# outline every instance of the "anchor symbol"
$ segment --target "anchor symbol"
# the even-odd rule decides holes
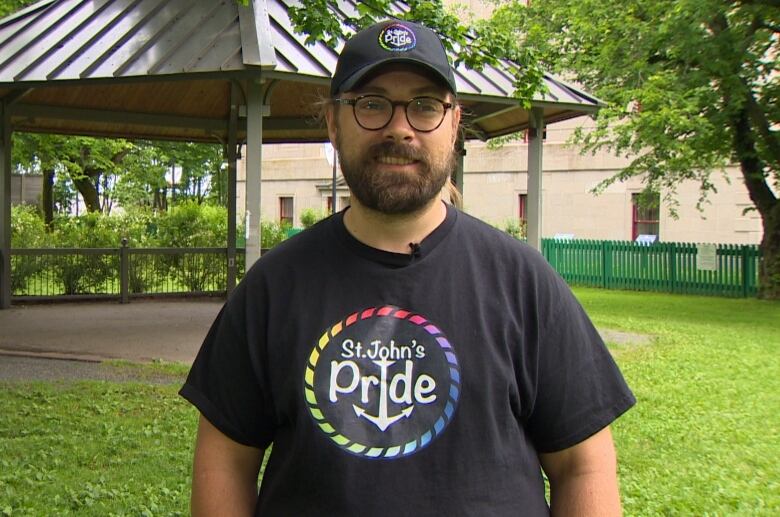
[[[409,418],[414,409],[413,405],[406,407],[398,415],[388,416],[388,408],[387,399],[388,395],[387,372],[388,367],[395,363],[395,361],[383,360],[375,360],[374,363],[379,366],[381,370],[380,379],[379,411],[377,417],[366,412],[365,409],[353,404],[353,408],[358,418],[362,417],[365,418],[374,424],[383,432],[391,425],[404,417]]]

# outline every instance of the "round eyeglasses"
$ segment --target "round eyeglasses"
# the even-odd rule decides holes
[[[350,99],[333,99],[334,103],[352,106],[356,122],[363,128],[367,130],[380,130],[388,125],[392,119],[396,106],[403,106],[408,123],[414,129],[421,132],[428,132],[436,130],[441,124],[445,116],[447,110],[453,107],[452,103],[445,102],[433,97],[417,97],[407,101],[393,101],[381,95],[363,95]]]

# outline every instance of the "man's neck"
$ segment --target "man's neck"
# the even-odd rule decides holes
[[[419,243],[442,223],[446,217],[447,209],[443,202],[438,197],[418,211],[408,214],[384,214],[361,205],[353,196],[350,207],[344,214],[344,224],[349,233],[359,241],[374,248],[395,253],[411,253],[410,243]]]

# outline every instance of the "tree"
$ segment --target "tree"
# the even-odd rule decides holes
[[[0,0],[0,18],[5,17],[20,10],[25,7],[33,3],[38,0]]]
[[[210,188],[213,184],[217,188],[221,187],[220,176],[224,160],[222,147],[216,144],[209,144],[186,142],[157,142],[156,144],[161,151],[167,155],[171,171],[173,194],[173,198],[190,199],[201,205],[206,199]],[[175,177],[178,171],[179,177]]]
[[[16,165],[29,170],[39,170],[46,177],[44,198],[52,198],[51,193],[45,192],[54,187],[54,174],[59,173],[66,174],[83,199],[88,211],[110,213],[114,200],[114,185],[121,170],[120,165],[126,155],[133,149],[133,145],[125,140],[21,133],[14,133],[12,159]]]
[[[642,178],[647,191],[663,192],[674,210],[676,187],[688,179],[699,183],[701,205],[715,189],[710,178],[730,164],[737,164],[755,210],[760,214],[763,223],[762,260],[759,271],[760,297],[780,299],[780,205],[777,194],[780,183],[780,80],[778,60],[780,28],[780,2],[774,0],[558,0],[534,2],[527,8],[517,2],[500,7],[520,17],[522,29],[515,29],[516,36],[537,50],[544,66],[569,76],[609,104],[596,115],[596,131],[579,133],[575,139],[588,151],[606,148],[630,158],[632,163],[601,186],[636,176]]]
[[[118,179],[115,186],[115,194],[117,201],[121,206],[128,207],[134,206],[149,207],[155,210],[167,211],[168,207],[168,185],[166,174],[168,169],[169,159],[164,150],[154,142],[146,141],[136,141],[131,150],[122,162],[124,172]]]
[[[763,222],[762,257],[759,273],[760,297],[780,299],[780,205],[776,196],[780,185],[780,71],[778,67],[780,28],[780,2],[773,0],[545,0],[529,2],[515,0],[499,2],[491,20],[477,23],[469,34],[453,16],[443,13],[440,2],[409,2],[410,11],[404,15],[438,29],[458,53],[457,60],[473,68],[497,58],[509,58],[519,63],[515,94],[526,103],[541,86],[539,70],[547,69],[575,81],[607,103],[596,116],[596,129],[575,135],[585,152],[604,148],[631,159],[630,165],[603,183],[601,187],[636,176],[643,179],[647,192],[662,192],[674,212],[676,188],[688,179],[699,183],[702,204],[715,189],[710,177],[737,163],[751,199]],[[298,30],[326,42],[343,32],[333,1],[305,0],[291,14]],[[388,1],[359,2],[358,16],[345,22],[346,27],[360,27],[390,11]]]
[[[55,207],[59,207],[62,211],[67,212],[70,208],[75,192],[70,181],[56,181],[58,169],[65,177],[65,170],[57,157],[57,147],[61,137],[50,135],[17,132],[13,134],[12,161],[17,170],[21,170],[29,174],[39,174],[43,176],[42,203],[45,224],[50,228],[54,217]]]

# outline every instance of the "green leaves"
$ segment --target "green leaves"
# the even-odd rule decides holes
[[[447,49],[454,57],[454,65],[464,65],[477,71],[487,64],[495,65],[504,60],[510,60],[504,66],[513,66],[517,73],[514,81],[516,90],[514,95],[528,106],[535,93],[541,90],[543,82],[543,73],[534,49],[523,45],[517,38],[518,20],[522,18],[524,6],[516,0],[497,10],[498,15],[493,20],[477,22],[474,26],[469,26],[463,17],[452,11],[447,10],[441,0],[431,1],[411,0],[405,3],[409,9],[399,9],[397,5],[385,0],[358,2],[356,12],[347,13],[339,9],[336,2],[324,0],[302,0],[298,6],[290,7],[288,11],[297,32],[307,35],[306,42],[310,45],[320,40],[334,49],[339,38],[343,38],[380,20],[393,17],[418,22],[437,31]]]
[[[313,44],[318,41],[322,41],[330,47],[335,47],[338,39],[343,36],[342,27],[339,21],[330,10],[328,1],[323,0],[302,0],[299,5],[293,5],[288,8],[288,13],[293,23],[299,32],[307,35],[306,44]]]
[[[137,205],[167,210],[168,200],[194,199],[198,204],[212,200],[218,204],[224,204],[226,197],[224,175],[225,163],[221,146],[186,142],[172,142],[130,141],[119,139],[14,133],[12,161],[16,170],[28,174],[52,173],[56,176],[54,199],[58,212],[70,213],[78,191],[87,206],[88,211],[98,211],[109,214],[116,203],[126,209]]]

